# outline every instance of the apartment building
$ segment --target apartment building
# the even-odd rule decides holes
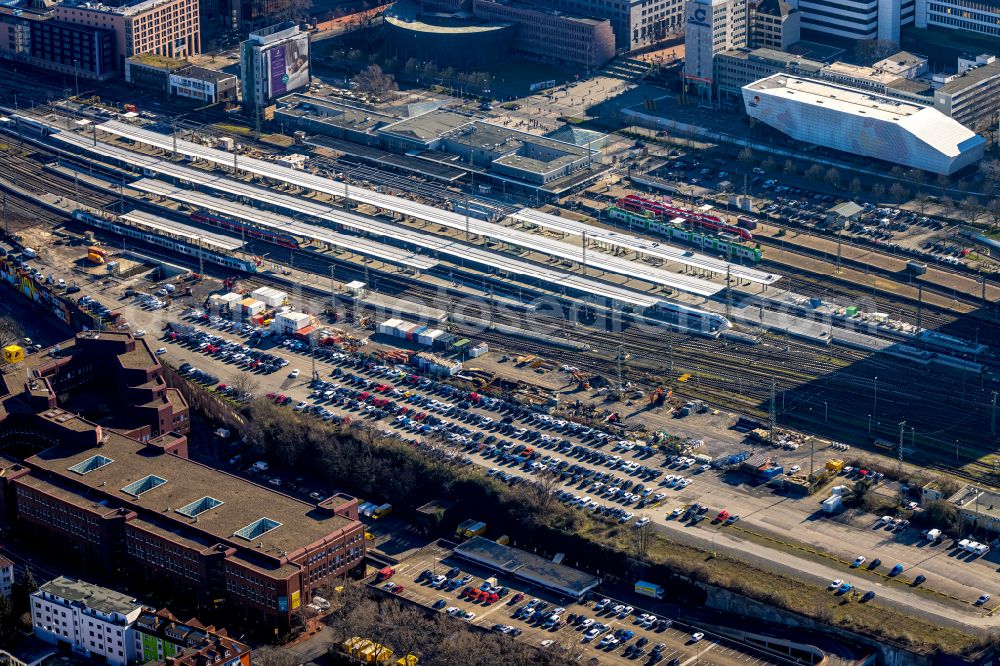
[[[147,610],[141,613],[132,625],[135,644],[135,663],[139,666],[146,663],[167,664],[171,666],[251,666],[251,652],[249,646],[229,637],[225,631],[217,631],[213,626],[205,626],[194,618],[182,623],[165,608],[155,612]]]
[[[43,585],[31,595],[29,601],[34,634],[39,639],[52,644],[69,646],[72,650],[92,658],[99,659],[110,666],[126,666],[132,662],[135,654],[134,641],[131,625],[139,616],[143,609],[139,603],[128,595],[90,583],[62,576]]]
[[[73,24],[104,28],[114,31],[116,44],[116,69],[120,76],[124,71],[126,58],[143,53],[152,53],[173,58],[185,58],[201,53],[200,31],[199,0],[144,0],[118,6],[105,5],[94,2],[79,2],[69,0],[54,7],[53,12],[56,19]]]

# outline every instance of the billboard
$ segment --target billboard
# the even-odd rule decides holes
[[[309,46],[309,34],[302,34],[279,44],[267,50],[268,76],[268,96],[272,98],[279,96],[306,86],[310,83]]]

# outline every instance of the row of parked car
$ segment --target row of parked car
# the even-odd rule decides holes
[[[188,348],[214,357],[245,371],[270,374],[288,365],[288,361],[277,355],[247,346],[245,344],[203,331],[188,331],[183,328],[176,330],[170,325],[165,335],[166,339]]]

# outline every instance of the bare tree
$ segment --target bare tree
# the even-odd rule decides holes
[[[826,171],[824,178],[827,183],[831,186],[835,188],[839,186],[841,179],[841,175],[838,169],[832,166]]]
[[[753,161],[754,157],[753,151],[748,145],[740,151],[738,155],[738,159],[742,164],[747,165]]]
[[[909,194],[909,190],[899,182],[893,182],[889,191],[890,195],[894,200],[901,201],[905,199]]]
[[[876,201],[876,203],[884,196],[886,189],[884,185],[880,182],[876,182],[871,188],[872,194]]]
[[[392,93],[399,89],[394,77],[390,74],[386,74],[379,65],[371,65],[354,77],[354,81],[359,90],[370,94],[381,99],[389,98]]]
[[[283,0],[282,4],[276,10],[273,15],[273,19],[279,21],[301,21],[307,18],[314,5],[312,0]]]
[[[808,168],[804,174],[809,178],[815,180],[821,177],[823,173],[823,168],[819,164],[813,163]]]
[[[8,316],[0,317],[0,347],[8,346],[23,339],[24,335],[24,328],[15,318]]]
[[[989,217],[991,221],[991,229],[1000,226],[1000,200],[993,198],[990,199],[985,208],[985,212]]]
[[[793,175],[797,172],[797,168],[793,160],[789,158],[785,161],[783,169],[787,175]]]
[[[857,42],[854,51],[855,58],[864,64],[869,65],[879,60],[886,58],[899,50],[899,44],[892,40],[862,40]]]
[[[270,646],[264,646],[255,651],[254,656],[254,662],[260,666],[298,666],[299,660],[291,653],[282,649]]]
[[[768,155],[762,163],[761,167],[766,173],[771,171],[776,167],[776,163],[772,155]]]
[[[632,555],[638,559],[644,559],[648,554],[649,549],[653,536],[651,528],[651,523],[648,522],[640,527],[633,527],[631,538]]]
[[[858,177],[854,177],[849,185],[849,189],[852,195],[857,196],[862,192],[863,186],[861,181]]]
[[[944,196],[951,183],[949,176],[946,174],[939,174],[937,180],[937,184],[941,191],[941,195]]]
[[[234,390],[233,398],[239,402],[244,402],[250,400],[261,384],[253,374],[246,372],[235,374],[228,384]]]
[[[967,217],[969,222],[974,225],[979,218],[986,212],[984,208],[977,197],[970,195],[961,200],[959,208]]]

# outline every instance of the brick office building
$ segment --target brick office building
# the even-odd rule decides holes
[[[186,436],[164,428],[176,413],[187,413],[180,395],[170,409],[140,401],[164,387],[158,362],[144,341],[114,333],[88,334],[27,358],[23,369],[0,376],[0,500],[0,517],[46,551],[59,553],[87,572],[113,582],[123,578],[165,588],[206,613],[216,611],[243,618],[246,625],[286,630],[298,608],[320,587],[341,579],[364,562],[364,530],[357,518],[357,499],[339,494],[316,503],[304,502],[188,459]],[[130,407],[108,416],[94,394],[135,399]],[[105,417],[100,423],[68,410],[72,406]],[[55,396],[66,401],[63,409]]]

